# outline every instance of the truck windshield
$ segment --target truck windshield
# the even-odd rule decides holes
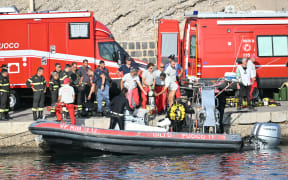
[[[117,61],[117,59],[115,59],[115,56],[120,49],[121,56],[122,55],[128,55],[122,47],[116,42],[99,42],[98,44],[99,48],[99,52],[101,57],[106,60],[113,61]]]

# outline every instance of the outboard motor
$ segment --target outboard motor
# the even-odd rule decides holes
[[[260,147],[261,149],[277,147],[280,143],[281,137],[281,128],[279,124],[269,123],[258,123],[256,124],[255,124],[252,130],[252,137],[255,137],[256,141],[257,139],[259,144],[260,142]]]

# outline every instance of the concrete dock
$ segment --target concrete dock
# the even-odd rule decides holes
[[[257,107],[252,111],[247,110],[249,109],[244,109],[238,112],[236,108],[229,108],[225,109],[224,122],[225,128],[227,133],[230,133],[241,134],[241,136],[246,136],[250,134],[254,124],[257,123],[264,123],[268,122],[280,124],[282,133],[282,137],[288,137],[288,101],[280,101],[281,105],[281,106],[272,107],[266,106]]]
[[[224,117],[225,131],[229,133],[241,134],[243,136],[249,135],[251,131],[254,124],[260,122],[271,122],[280,124],[282,132],[282,136],[286,143],[288,139],[288,101],[281,101],[281,106],[273,107],[267,107],[267,106],[255,108],[255,111],[249,111],[245,109],[238,111],[234,108],[226,108]],[[41,137],[31,134],[28,130],[29,125],[34,122],[32,117],[31,108],[12,112],[10,112],[10,116],[14,118],[8,121],[0,121],[0,154],[13,153],[36,152],[40,152],[39,143],[41,143]],[[89,127],[104,128],[108,128],[110,123],[110,119],[106,117],[93,117],[89,118],[77,120],[77,125],[84,125]],[[151,125],[154,125],[156,121],[164,118],[166,116],[162,115],[163,116],[157,116],[155,120],[151,121]],[[54,118],[46,118],[49,120],[57,120]],[[49,114],[45,109],[45,114]]]

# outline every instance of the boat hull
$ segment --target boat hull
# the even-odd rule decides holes
[[[239,151],[242,146],[242,139],[240,135],[216,134],[203,134],[181,133],[174,133],[170,132],[166,133],[160,132],[123,131],[117,130],[111,130],[69,125],[46,121],[41,121],[32,124],[29,128],[32,133],[35,134],[41,135],[45,141],[53,150],[66,148],[76,150],[87,149],[101,152],[105,152],[129,154],[171,154],[171,153],[220,152]]]

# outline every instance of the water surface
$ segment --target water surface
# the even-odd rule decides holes
[[[0,156],[0,179],[91,179],[288,179],[288,147],[280,147],[279,149],[256,151],[250,151],[234,153],[200,154],[161,156],[142,156],[128,155],[122,156],[112,155],[90,156],[57,156],[38,154],[24,154]]]

